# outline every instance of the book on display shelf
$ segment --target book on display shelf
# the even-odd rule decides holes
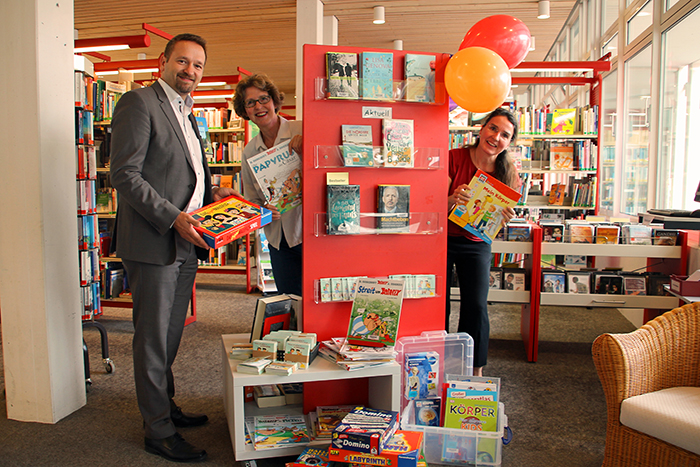
[[[677,242],[679,231],[674,229],[654,228],[652,232],[652,244],[657,245],[676,246]]]
[[[380,184],[377,188],[377,212],[382,215],[377,217],[376,226],[378,230],[385,232],[408,232],[410,218],[409,214],[410,200],[410,185],[386,185]]]
[[[554,183],[551,188],[548,201],[550,205],[563,205],[565,198],[565,193],[566,185],[562,183]]]
[[[327,233],[330,235],[339,235],[356,234],[360,232],[360,185],[327,185],[327,212],[328,220]],[[342,293],[342,287],[338,290]]]
[[[435,55],[424,55],[407,53],[405,57],[404,77],[405,79],[405,100],[412,102],[435,102],[435,65],[436,59]]]
[[[361,72],[361,81],[360,85],[362,100],[388,100],[393,99],[393,53],[379,52],[360,52]]]
[[[646,295],[646,278],[641,274],[624,274],[623,277],[623,290],[625,295]]]
[[[652,226],[641,224],[627,224],[622,226],[622,239],[625,244],[646,245],[652,245]]]
[[[372,129],[371,125],[354,125],[344,124],[341,126],[342,138],[342,149],[344,164],[346,166],[373,166],[376,164],[382,164],[381,157],[378,148],[376,152],[373,146]]]
[[[502,278],[503,270],[499,267],[491,267],[490,271],[489,280],[489,288],[498,289],[502,289]]]
[[[286,400],[282,392],[276,384],[258,385],[254,387],[254,399],[259,408],[283,406],[286,405]],[[274,362],[266,366],[265,371],[267,373],[269,369],[275,362]]]
[[[542,292],[549,293],[565,293],[566,285],[566,273],[559,271],[552,270],[554,271],[542,271]]]
[[[550,146],[549,156],[550,154],[550,170],[572,170],[574,165],[574,150],[573,146]]]
[[[520,291],[526,291],[526,274],[524,269],[518,268],[503,268],[503,290]]]
[[[288,376],[295,372],[299,369],[299,365],[295,362],[283,361],[274,361],[265,368],[265,373],[273,374],[283,376]],[[289,403],[287,400],[286,395],[282,394],[285,396],[285,403],[280,405],[284,405]]]
[[[292,301],[286,294],[259,298],[257,301],[253,325],[251,332],[251,342],[261,339],[273,331],[284,329],[289,329],[291,315]]]
[[[270,359],[262,357],[252,357],[238,363],[236,371],[241,373],[258,375],[263,373],[266,366],[273,362]]]
[[[567,274],[567,282],[568,280],[567,289],[567,293],[586,294],[592,293],[590,291],[590,286],[591,272],[572,271],[568,271]]]
[[[574,134],[576,119],[576,109],[555,109],[552,113],[551,134],[568,135]]]
[[[594,243],[594,226],[591,224],[572,224],[569,226],[570,238],[570,243]]]
[[[292,445],[304,444],[310,442],[306,420],[303,415],[270,415],[268,416],[256,416],[254,421],[255,431],[254,437],[256,450],[269,449],[288,447]]]
[[[357,53],[332,52],[326,52],[326,70],[328,83],[327,90],[327,98],[332,99],[359,99],[358,58]]]
[[[541,226],[543,233],[543,242],[563,242],[565,228],[564,224],[556,223],[546,223],[542,222]]]
[[[495,178],[478,169],[469,184],[472,195],[467,204],[457,204],[452,210],[448,218],[451,221],[490,244],[502,228],[503,212],[506,208],[515,206],[520,197],[520,193]]]
[[[396,342],[403,298],[404,280],[388,280],[372,278],[359,278],[357,288],[353,301],[347,335],[347,343],[373,347],[394,346]]]
[[[493,401],[446,397],[443,426],[446,428],[452,428],[475,431],[496,431],[497,425],[498,401],[492,400]]]
[[[221,200],[205,206],[190,213],[195,220],[199,221],[201,225],[193,227],[211,248],[218,248],[231,242],[271,222],[272,216],[271,212],[264,208],[236,196],[230,196]]]
[[[613,225],[597,225],[595,228],[595,243],[600,244],[617,244],[619,241],[620,230],[619,226]]]
[[[595,293],[598,294],[617,294],[615,295],[623,294],[623,277],[617,274],[601,272],[595,274]]]
[[[383,119],[382,131],[384,154],[385,167],[414,167],[414,121],[403,119]]]

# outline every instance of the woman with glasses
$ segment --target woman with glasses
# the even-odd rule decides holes
[[[290,148],[302,155],[301,121],[289,121],[278,115],[285,96],[265,74],[255,74],[245,78],[238,83],[234,98],[234,110],[240,117],[256,124],[261,132],[246,145],[243,152],[242,177],[243,193],[246,199],[263,206],[272,212],[272,222],[263,228],[268,241],[274,277],[278,292],[283,293],[301,295],[302,221],[302,210],[300,206],[281,213],[273,206],[268,204],[264,195],[254,178],[251,167],[245,162],[250,158],[285,141],[290,141]]]

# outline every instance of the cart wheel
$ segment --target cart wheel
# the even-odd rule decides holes
[[[86,379],[85,383],[85,387],[86,393],[89,393],[92,382],[90,379]]]
[[[104,361],[105,369],[107,373],[112,373],[115,371],[115,367],[114,362],[110,359],[105,359]]]

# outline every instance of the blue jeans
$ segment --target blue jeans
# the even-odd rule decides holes
[[[283,233],[279,249],[275,249],[272,245],[269,246],[270,256],[275,284],[279,293],[302,295],[302,244],[292,247],[289,246]]]
[[[463,237],[448,236],[447,263],[446,330],[449,330],[450,299],[449,288],[452,282],[453,265],[455,265],[459,283],[460,293],[460,312],[458,324],[458,332],[466,332],[474,339],[474,353],[473,368],[486,366],[490,330],[487,303],[489,288],[489,280],[491,260],[491,245],[485,242],[473,241]]]

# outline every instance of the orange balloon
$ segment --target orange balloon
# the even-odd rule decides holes
[[[454,54],[448,62],[445,71],[445,84],[448,94],[460,107],[471,112],[482,113],[490,112],[501,105],[508,95],[511,84],[511,77],[509,69],[505,61],[495,52],[483,47],[467,47]]]

